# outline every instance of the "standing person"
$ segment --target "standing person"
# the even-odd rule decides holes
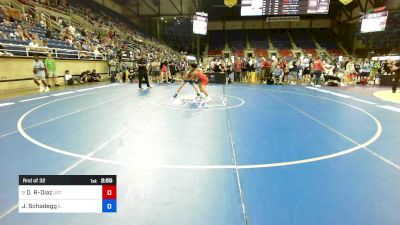
[[[121,70],[122,76],[121,74],[122,82],[125,83],[127,75],[127,70],[128,70],[127,66],[125,62],[122,62],[121,65]]]
[[[324,71],[324,66],[320,56],[318,56],[314,62],[313,64],[314,76],[313,86],[318,87],[322,87],[319,84],[320,78],[322,74],[322,71]]]
[[[186,75],[183,76],[183,79],[181,84],[178,88],[174,95],[172,96],[175,98],[177,98],[178,95],[186,84],[187,83],[189,83],[194,89],[196,93],[196,98],[201,98],[201,96],[197,86],[195,84],[195,80],[194,82],[195,76],[197,74],[193,73],[196,69],[197,67],[197,63],[195,67],[194,66],[195,63],[194,63],[190,65],[192,66],[191,67],[190,71],[187,72]]]
[[[396,93],[397,88],[400,78],[400,61],[398,60],[394,62],[393,61],[391,68],[392,73],[394,77],[392,87],[392,92],[395,93]]]
[[[56,68],[55,61],[52,57],[52,54],[48,52],[47,57],[44,62],[45,68],[46,68],[47,76],[47,81],[48,87],[51,87],[50,83],[50,79],[52,80],[55,86],[60,86],[57,82],[56,76],[55,73]]]
[[[160,66],[160,70],[161,70],[159,79],[159,83],[164,83],[164,82],[166,83],[168,79],[167,71],[168,72],[167,66],[167,62],[165,60]]]
[[[35,56],[33,66],[33,71],[34,75],[33,76],[35,84],[37,84],[39,87],[39,92],[44,92],[42,91],[48,92],[49,90],[48,86],[45,79],[45,67],[43,62],[39,60],[38,56]],[[39,81],[40,79],[41,83]],[[43,87],[42,85],[43,83]]]
[[[194,64],[191,64],[191,70],[193,74],[193,80],[198,84],[200,92],[204,94],[206,97],[206,101],[211,101],[211,99],[209,96],[208,92],[206,91],[206,87],[209,81],[209,80],[205,74],[203,74],[201,70],[197,68],[197,64],[196,63],[192,63]]]
[[[254,69],[255,67],[256,77],[256,81],[257,83],[262,82],[262,63],[263,61],[261,57],[259,55],[256,59]]]
[[[354,79],[356,75],[355,65],[353,59],[351,58],[350,57],[348,61],[345,65],[345,75],[346,83],[349,85],[354,85]]]
[[[267,83],[267,81],[271,71],[271,62],[264,57],[262,59],[262,70],[261,74],[262,78],[261,80],[263,83]]]
[[[304,85],[310,82],[311,70],[311,65],[312,61],[311,59],[312,55],[310,54],[308,54],[308,56],[303,58],[302,63],[303,70],[302,79],[302,84]]]
[[[236,59],[234,63],[234,82],[240,82],[240,77],[242,65],[242,63],[239,57],[236,57]]]
[[[275,85],[280,84],[282,84],[284,73],[283,69],[278,65],[276,65],[273,70],[272,73],[272,78],[274,82]],[[280,80],[277,80],[278,79]]]
[[[114,58],[115,57],[112,57],[108,64],[109,65],[109,69],[110,75],[109,73],[110,79],[112,83],[115,82],[116,78],[117,68],[117,64]]]
[[[141,57],[138,61],[138,69],[139,75],[138,80],[139,78],[139,89],[142,89],[142,81],[144,77],[146,84],[148,88],[151,88],[148,78],[147,63],[146,55],[144,54],[143,53]]]
[[[378,75],[378,71],[380,67],[380,64],[378,60],[371,63],[371,70],[370,74],[368,78],[368,81],[374,81],[376,78],[377,73]]]
[[[250,66],[249,61],[248,63],[248,59],[243,59],[241,67],[242,72],[241,75],[241,82],[243,82],[247,83],[248,73]]]
[[[289,83],[289,86],[292,82],[293,80],[297,85],[297,77],[299,69],[298,63],[297,60],[293,60],[291,64],[291,66],[289,66],[288,85]]]
[[[366,58],[364,62],[361,65],[360,71],[360,75],[361,79],[360,78],[360,83],[365,84],[366,84],[367,80],[366,78],[369,77],[371,70],[371,65],[369,61],[370,60]]]

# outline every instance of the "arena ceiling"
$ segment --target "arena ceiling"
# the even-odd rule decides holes
[[[158,17],[179,16],[193,16],[196,11],[198,11],[199,5],[199,0],[114,0],[127,8],[124,8],[135,16],[140,17]]]
[[[238,0],[238,4],[230,9],[224,5],[224,0],[114,0],[127,7],[125,8],[136,17],[142,18],[143,17],[190,17],[194,15],[196,11],[203,11],[209,13],[209,20],[234,20],[243,19],[240,15],[240,4],[241,0]],[[347,15],[349,20],[354,17],[359,16],[351,14],[356,8],[358,12],[365,12],[368,8],[375,7],[379,7],[386,4],[390,1],[399,3],[400,0],[353,0],[353,2],[345,6],[338,0],[331,0],[330,9],[330,13],[327,15],[302,15],[303,18],[318,18],[329,17],[334,18],[339,14]],[[260,19],[260,17],[246,17],[246,19]]]

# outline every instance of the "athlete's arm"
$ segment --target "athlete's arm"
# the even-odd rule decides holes
[[[197,82],[199,78],[198,73],[199,72],[196,71],[192,72],[192,80],[196,82]]]

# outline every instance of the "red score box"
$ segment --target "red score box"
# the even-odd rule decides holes
[[[116,185],[102,185],[102,198],[105,199],[115,199],[117,198],[117,194]]]

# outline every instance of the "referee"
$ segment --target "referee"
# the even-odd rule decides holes
[[[143,78],[144,78],[148,88],[151,88],[148,78],[147,63],[146,55],[144,54],[143,53],[141,57],[138,61],[138,65],[139,79],[139,89],[144,89],[142,88],[142,84]]]

